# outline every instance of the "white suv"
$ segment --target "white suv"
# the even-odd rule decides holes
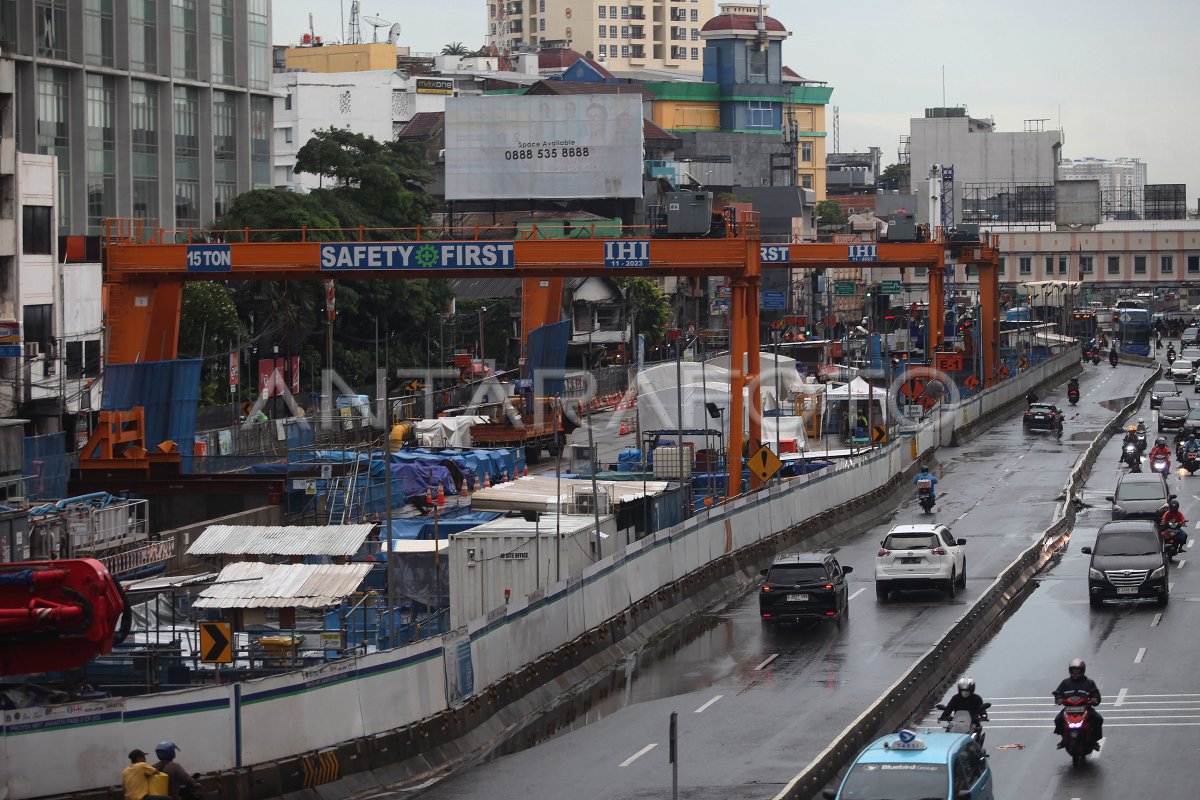
[[[894,526],[882,542],[876,560],[875,575],[877,599],[886,603],[892,590],[936,588],[942,590],[950,598],[954,598],[957,588],[965,588],[966,576],[965,539],[956,539],[944,524],[911,524]]]

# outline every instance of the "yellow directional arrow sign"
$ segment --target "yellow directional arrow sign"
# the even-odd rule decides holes
[[[872,429],[873,433],[872,438],[872,444],[879,444],[886,443],[888,439],[888,433],[886,425],[874,425]]]
[[[747,460],[746,464],[752,473],[765,483],[772,477],[781,469],[782,463],[776,454],[764,444]]]
[[[200,622],[199,627],[199,634],[201,661],[207,663],[232,663],[232,635],[230,623],[220,622]]]

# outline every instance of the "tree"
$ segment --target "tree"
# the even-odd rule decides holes
[[[470,53],[469,49],[460,41],[456,41],[443,46],[440,53],[441,55],[458,56],[468,56]]]
[[[312,138],[298,151],[295,171],[331,178],[334,184],[331,188],[314,191],[309,195],[338,216],[341,224],[350,227],[413,227],[426,224],[435,203],[425,192],[424,187],[431,180],[419,152],[409,144],[395,141],[380,142],[368,136],[332,127],[326,130],[315,131]],[[384,238],[396,238],[390,233]]]
[[[880,175],[877,183],[879,188],[905,192],[910,186],[910,165],[897,163],[887,166]]]
[[[229,241],[240,241],[243,229],[271,231],[250,235],[259,241],[339,241],[358,237],[360,225],[365,239],[390,240],[414,238],[416,227],[428,225],[434,202],[423,190],[429,178],[418,155],[404,143],[380,142],[367,136],[333,128],[316,132],[297,155],[297,170],[330,178],[325,187],[304,195],[277,189],[250,191],[236,198],[228,213],[215,225]],[[354,385],[374,385],[376,320],[378,323],[380,361],[387,355],[389,372],[401,367],[425,366],[431,333],[438,330],[437,316],[447,309],[452,292],[445,280],[337,280],[334,367]],[[241,317],[255,321],[249,336],[260,349],[279,346],[281,356],[300,356],[305,376],[314,376],[325,364],[325,301],[322,280],[285,282],[240,282],[232,292]]]
[[[238,310],[226,286],[217,282],[200,281],[184,284],[180,314],[179,349],[181,357],[205,357],[213,360],[206,362],[201,378],[200,397],[205,404],[212,404],[219,395],[219,390],[228,380],[226,355],[230,344],[244,336],[244,329],[239,319]]]
[[[835,227],[845,225],[848,219],[845,211],[840,204],[832,200],[824,200],[817,203],[815,211],[817,226],[820,228]]]
[[[670,318],[670,301],[656,281],[648,277],[641,276],[627,279],[618,279],[617,282],[626,293],[627,303],[631,308],[634,320],[635,334],[644,335],[647,349],[655,348],[663,339],[664,331]],[[636,342],[632,345],[636,348]]]

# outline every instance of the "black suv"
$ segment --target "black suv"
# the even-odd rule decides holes
[[[1145,520],[1127,520],[1103,524],[1098,531],[1095,546],[1081,548],[1081,552],[1091,556],[1088,574],[1089,599],[1092,607],[1100,607],[1106,599],[1125,599],[1154,598],[1161,607],[1169,602],[1169,564],[1156,523]]]
[[[848,613],[848,594],[845,576],[854,570],[849,566],[842,566],[831,553],[790,553],[777,556],[769,569],[761,570],[765,580],[759,592],[760,615],[764,624],[815,619],[839,620]]]

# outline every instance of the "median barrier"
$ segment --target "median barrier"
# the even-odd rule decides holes
[[[1019,608],[1027,582],[1068,544],[1078,505],[1076,490],[1086,478],[1105,443],[1141,405],[1154,382],[1162,372],[1160,367],[1143,383],[1134,399],[1108,422],[1077,461],[1068,478],[1064,499],[1055,512],[1053,522],[1040,537],[1003,570],[972,606],[926,653],[775,796],[774,800],[805,800],[815,797],[864,747],[883,733],[912,723],[914,715],[930,706],[959,672],[968,658],[994,634],[998,622]]]

